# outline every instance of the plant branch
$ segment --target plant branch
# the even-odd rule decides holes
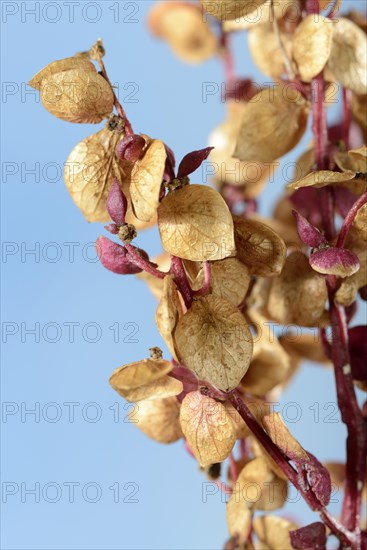
[[[171,255],[171,265],[170,272],[174,277],[174,279],[183,297],[187,309],[191,308],[192,302],[192,290],[188,282],[185,270],[181,258]]]
[[[167,274],[166,272],[163,272],[157,269],[153,263],[149,261],[144,259],[137,251],[133,245],[124,243],[124,245],[129,255],[137,266],[144,271],[155,277],[160,279],[164,279]]]
[[[336,246],[342,248],[344,247],[347,236],[359,211],[367,202],[367,192],[365,192],[355,202],[345,218],[339,234]]]

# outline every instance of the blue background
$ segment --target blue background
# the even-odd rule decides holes
[[[119,95],[136,130],[164,140],[173,148],[179,160],[186,152],[206,146],[209,132],[224,118],[225,109],[218,93],[203,101],[202,88],[205,81],[221,85],[223,76],[221,64],[213,60],[197,67],[184,64],[174,57],[167,45],[152,38],[146,28],[145,18],[152,2],[77,2],[72,22],[65,2],[2,2],[2,231],[3,249],[2,262],[2,309],[3,335],[2,376],[2,484],[3,492],[2,549],[79,549],[220,549],[227,536],[224,505],[219,493],[202,499],[205,479],[180,442],[166,447],[150,440],[125,419],[129,410],[108,385],[109,374],[118,366],[147,356],[149,346],[163,345],[153,320],[156,303],[145,284],[135,279],[116,276],[101,267],[90,244],[104,231],[101,225],[87,224],[68,194],[62,180],[62,166],[74,146],[83,138],[98,130],[100,126],[68,124],[48,114],[25,83],[45,64],[87,48],[102,36],[107,52],[105,61],[111,80],[119,84]],[[328,418],[336,404],[332,371],[315,365],[304,365],[276,410],[282,411],[294,435],[321,460],[342,459],[345,432],[338,415]],[[268,81],[253,65],[247,52],[245,35],[241,34],[234,40],[239,74],[252,74],[260,83]],[[285,183],[280,170],[262,195],[261,211],[266,214]],[[300,501],[281,511],[303,523],[316,518]],[[137,241],[153,255],[161,252],[155,229],[141,235]],[[285,161],[291,160],[309,144],[310,133]],[[33,488],[39,482],[40,502],[23,490]],[[39,322],[39,342],[24,330],[34,327]],[[76,482],[74,503],[70,501],[67,483]],[[66,323],[76,323],[74,341],[70,341]],[[67,403],[75,402],[75,420],[70,422]],[[40,177],[25,172],[39,163]],[[24,411],[36,407],[40,411],[39,418]],[[76,243],[73,262],[69,255],[70,243]],[[25,11],[36,6],[39,19]],[[37,247],[39,252],[26,256],[25,250]],[[129,322],[137,332],[131,343]],[[109,487],[120,487],[119,499]],[[109,327],[119,325],[119,338]],[[362,2],[347,2],[351,6],[362,8]],[[17,332],[7,337],[3,329]],[[97,487],[100,499],[93,503]],[[137,494],[129,497],[136,486]],[[194,182],[200,183],[200,172]]]

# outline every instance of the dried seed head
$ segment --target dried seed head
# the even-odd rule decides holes
[[[163,281],[163,287],[161,299],[156,311],[155,320],[159,331],[173,357],[177,359],[174,341],[174,332],[180,317],[183,315],[182,308],[177,288],[171,275],[167,275]]]
[[[210,295],[198,299],[179,321],[175,333],[175,341],[178,354],[189,368],[202,380],[209,382],[221,390],[228,391],[236,387],[249,367],[253,347],[251,333],[244,317],[233,304],[214,295]]]
[[[144,400],[140,401],[129,414],[130,422],[132,423],[150,438],[158,442],[167,444],[172,443],[178,440],[182,437],[182,432],[179,420],[180,408],[179,403],[175,397],[168,397],[162,399]]]
[[[264,548],[280,549],[285,550],[293,550],[289,532],[298,528],[297,525],[283,518],[267,515],[255,517],[253,523],[253,527],[256,534]]]
[[[240,2],[237,0],[200,0],[206,12],[220,20],[235,20],[247,16],[256,10],[265,3],[266,0],[241,0]]]
[[[297,64],[299,73],[303,81],[309,82],[323,70],[330,56],[332,44],[333,28],[333,24],[329,18],[323,17],[316,17],[313,15],[308,15],[301,23],[295,32],[293,46],[293,57]]]
[[[126,244],[130,244],[137,236],[137,232],[135,226],[131,224],[125,223],[119,227],[118,234],[119,239]]]
[[[236,440],[233,425],[229,417],[223,404],[207,396],[202,395],[199,391],[187,393],[182,403],[180,414],[180,420],[183,433],[186,438],[191,449],[199,463],[203,467],[225,460],[231,452]]]

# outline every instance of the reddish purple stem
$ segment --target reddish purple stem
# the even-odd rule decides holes
[[[149,261],[142,258],[136,250],[135,247],[130,244],[124,244],[125,247],[129,255],[137,266],[144,271],[152,275],[157,278],[162,279],[168,274],[159,270]]]
[[[210,291],[212,282],[212,278],[211,267],[210,263],[208,261],[204,261],[203,263],[204,277],[204,281],[203,285],[199,290],[195,291],[193,291],[193,294],[196,295],[201,296],[206,294]]]
[[[177,285],[183,297],[187,309],[191,308],[192,302],[192,295],[193,293],[188,281],[184,267],[181,258],[171,255],[171,265],[170,272],[174,277],[175,282]]]
[[[346,238],[350,229],[351,229],[353,223],[361,207],[367,203],[367,191],[361,195],[353,205],[345,218],[342,226],[340,231],[336,246],[340,248],[343,248],[345,244]]]

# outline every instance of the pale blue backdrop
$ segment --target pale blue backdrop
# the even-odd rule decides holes
[[[2,244],[2,339],[2,548],[8,550],[128,550],[220,549],[226,538],[225,505],[218,493],[203,499],[204,479],[193,460],[185,453],[181,442],[167,447],[151,441],[125,419],[129,410],[108,385],[108,376],[118,365],[145,357],[150,346],[162,344],[153,320],[156,303],[147,288],[138,280],[113,275],[96,263],[92,244],[103,231],[102,226],[87,223],[74,205],[62,181],[62,165],[76,143],[96,130],[96,126],[71,124],[56,119],[43,109],[36,95],[25,84],[45,64],[87,48],[99,37],[103,37],[107,52],[106,65],[112,81],[119,84],[119,95],[137,131],[165,140],[180,158],[188,151],[206,146],[208,133],[224,118],[224,107],[217,92],[203,100],[203,83],[213,83],[213,91],[220,87],[223,77],[221,65],[214,60],[195,68],[178,61],[165,44],[154,40],[146,30],[146,15],[153,2],[107,2],[2,2]],[[332,416],[335,400],[332,372],[306,364],[283,397],[279,408],[303,445],[323,460],[342,457],[344,430],[338,415]],[[268,81],[255,69],[247,53],[245,36],[235,38],[239,74],[252,74],[261,82]],[[280,173],[262,196],[261,207],[265,214],[284,184]],[[286,513],[305,523],[315,518],[302,503],[288,505]],[[156,233],[150,231],[141,236],[138,241],[153,255],[160,251]],[[309,133],[295,152],[285,160],[292,160],[310,139]]]

